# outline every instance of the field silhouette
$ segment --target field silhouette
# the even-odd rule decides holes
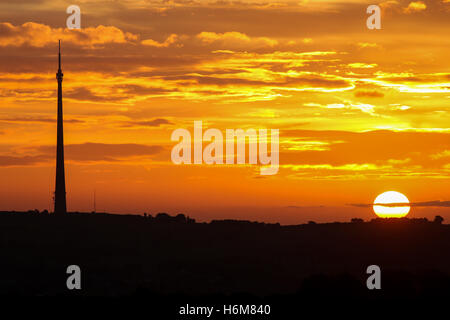
[[[141,297],[158,301],[184,303],[200,299],[217,302],[245,300],[290,303],[299,299],[358,299],[363,300],[441,298],[447,296],[450,289],[450,227],[437,217],[434,222],[423,219],[375,219],[367,223],[357,218],[347,223],[308,224],[292,226],[228,220],[199,223],[180,214],[174,218],[164,213],[156,216],[121,215],[98,213],[71,213],[64,216],[35,212],[0,212],[0,249],[1,259],[0,296],[63,296],[67,295]],[[82,271],[82,291],[69,291],[66,287],[66,268],[70,265],[79,265]],[[373,264],[380,266],[382,274],[382,290],[368,290],[366,286],[366,267]]]

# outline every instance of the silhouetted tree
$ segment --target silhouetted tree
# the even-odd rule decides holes
[[[195,223],[196,221],[197,220],[190,218],[189,215],[186,219],[186,223]]]
[[[177,218],[173,217],[166,213],[158,213],[155,218],[156,221],[159,222],[168,223],[177,221]]]
[[[425,217],[423,218],[414,218],[410,219],[410,222],[415,223],[427,223],[429,222],[427,218]]]
[[[178,213],[177,217],[176,215],[174,219],[176,222],[182,223],[185,223],[186,221],[186,217],[185,215],[180,213],[179,215]]]
[[[365,221],[363,219],[359,218],[352,218],[351,221],[353,223],[362,223]]]
[[[439,224],[443,224],[441,223],[445,220],[444,219],[442,216],[438,215],[434,218],[433,222]]]

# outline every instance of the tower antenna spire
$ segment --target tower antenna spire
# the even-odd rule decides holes
[[[61,40],[58,40],[58,70],[61,70],[61,48],[60,44]]]
[[[67,212],[66,203],[65,172],[64,165],[64,150],[63,127],[63,113],[62,92],[62,88],[63,74],[61,68],[61,50],[60,39],[58,42],[58,72],[56,73],[56,77],[58,85],[57,119],[57,146],[56,169],[56,177],[54,199],[54,213],[59,214],[64,214]]]

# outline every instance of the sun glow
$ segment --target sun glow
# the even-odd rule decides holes
[[[401,193],[394,191],[387,191],[377,196],[374,202],[373,209],[377,216],[383,218],[390,218],[394,217],[397,218],[404,217],[408,214],[410,210],[409,201],[407,197]]]

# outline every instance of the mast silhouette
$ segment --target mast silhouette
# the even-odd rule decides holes
[[[66,204],[65,172],[64,165],[64,150],[63,127],[63,120],[62,97],[62,86],[63,74],[61,68],[61,57],[60,40],[59,40],[58,63],[58,72],[56,73],[56,77],[58,84],[58,94],[57,117],[57,145],[56,168],[56,177],[54,199],[54,214],[63,214],[67,213]]]

